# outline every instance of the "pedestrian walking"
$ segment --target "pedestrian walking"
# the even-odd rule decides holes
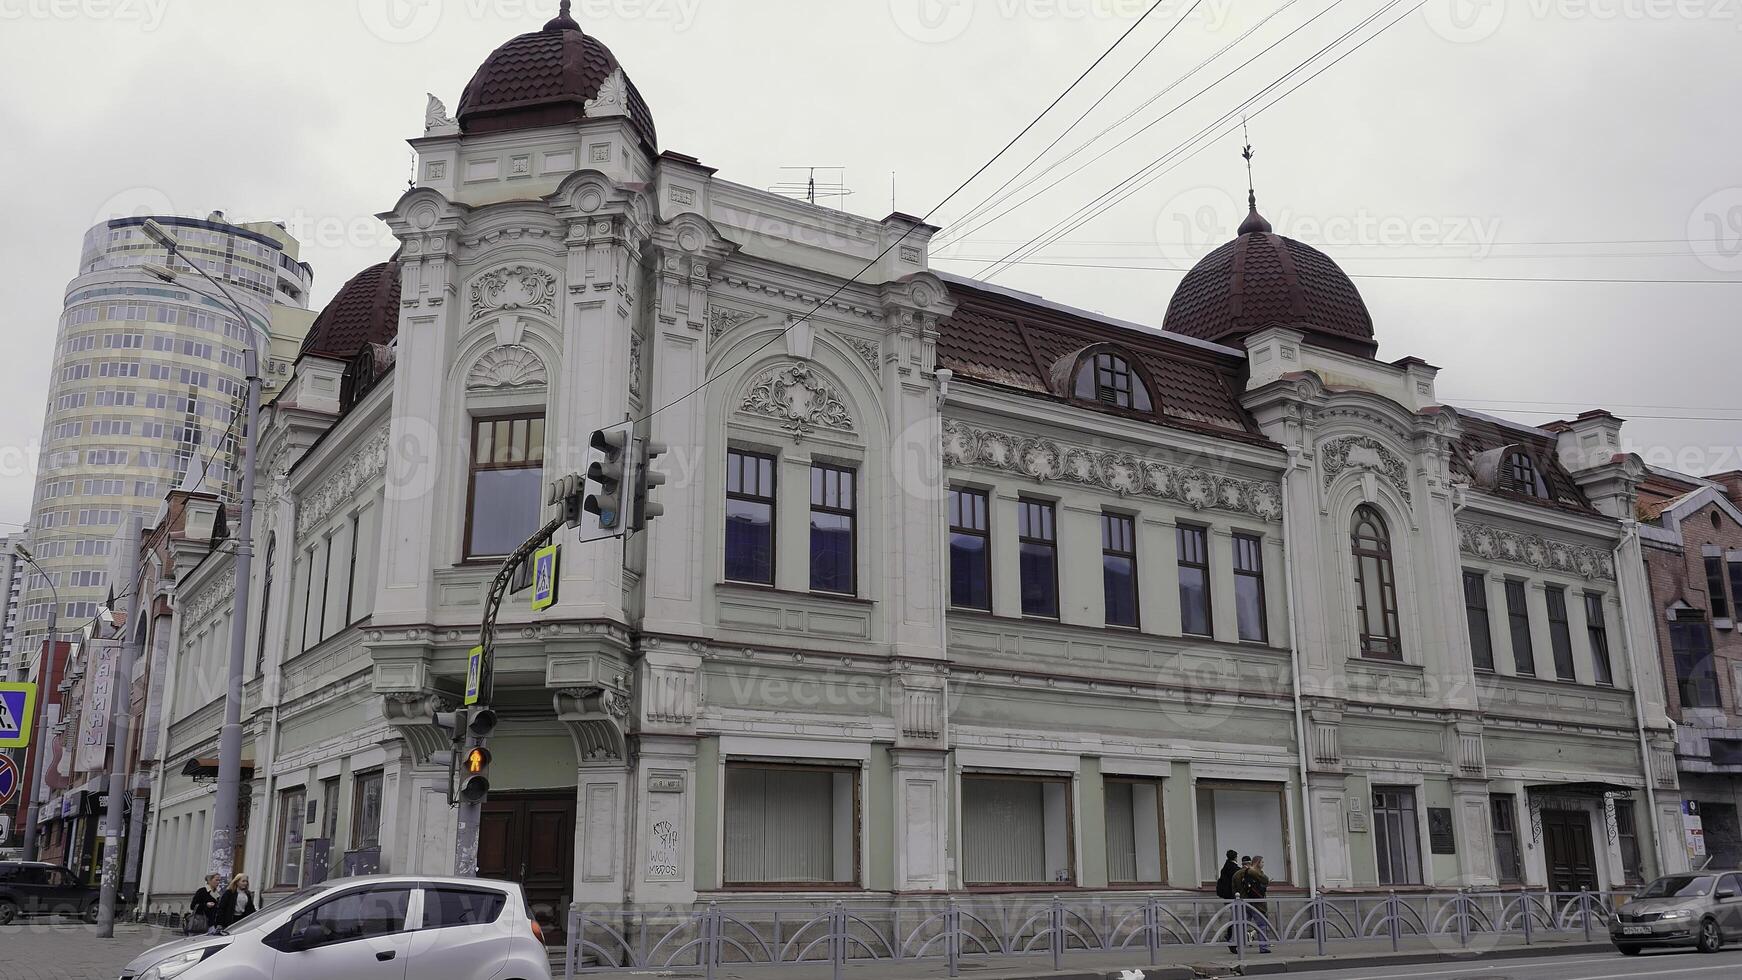
[[[216,917],[216,925],[220,928],[224,928],[257,910],[255,899],[251,892],[248,875],[238,873],[219,899]]]
[[[213,926],[219,904],[219,895],[222,891],[222,878],[214,873],[206,876],[204,883],[192,896],[186,920],[184,924],[184,932],[189,935],[202,935],[208,932]]]
[[[1241,865],[1237,861],[1237,851],[1230,849],[1225,853],[1225,863],[1221,868],[1216,884],[1216,893],[1219,898],[1232,902],[1237,896],[1234,883],[1235,878],[1241,869]],[[1237,946],[1231,943],[1229,952],[1237,952]]]
[[[1250,866],[1239,875],[1242,891],[1242,897],[1248,900],[1256,917],[1254,922],[1258,935],[1260,953],[1270,953],[1274,931],[1270,925],[1268,904],[1264,900],[1267,895],[1270,880],[1264,869],[1264,859],[1262,855],[1254,855]]]

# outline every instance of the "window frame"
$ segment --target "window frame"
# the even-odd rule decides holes
[[[1268,608],[1263,550],[1264,538],[1258,534],[1237,531],[1232,534],[1232,565],[1235,583],[1235,608],[1238,638],[1240,642],[1268,645],[1270,638],[1268,626]],[[1241,612],[1239,597],[1242,578],[1253,580],[1258,602],[1257,636],[1248,636]],[[1243,549],[1253,559],[1253,568],[1243,568],[1242,557]]]
[[[1638,814],[1632,799],[1613,799],[1617,847],[1622,859],[1623,881],[1630,885],[1643,884],[1643,851],[1641,847],[1638,823]]]
[[[1059,590],[1059,557],[1056,502],[1032,497],[1018,497],[1018,549],[1019,589],[1023,617],[1051,620],[1060,620],[1061,604]],[[1045,584],[1050,601],[1050,612],[1036,612],[1029,609],[1029,594],[1027,545],[1046,549],[1049,577]],[[1042,535],[1025,534],[1025,529],[1032,527],[1033,514],[1042,516]]]
[[[383,815],[385,799],[384,768],[378,767],[352,774],[350,838],[351,847],[346,850],[354,852],[381,846],[381,819]],[[363,836],[364,823],[363,819],[366,796],[364,788],[371,783],[380,787],[377,796],[374,836],[372,840]]]
[[[727,469],[724,481],[723,511],[726,528],[730,526],[730,501],[737,500],[767,506],[769,515],[768,528],[768,566],[766,580],[733,577],[729,535],[722,535],[722,576],[724,581],[736,584],[773,587],[777,579],[778,559],[778,540],[779,458],[776,454],[728,445],[726,460]],[[731,490],[734,457],[768,463],[768,485],[766,494],[761,493],[759,472],[757,493],[742,490],[742,477],[739,490]]]
[[[721,851],[719,859],[719,880],[721,889],[743,891],[855,891],[860,889],[865,876],[863,838],[867,818],[863,810],[865,774],[861,767],[847,764],[766,762],[753,759],[729,759],[724,762],[720,787],[721,822],[720,827]],[[733,881],[728,878],[726,849],[727,777],[732,770],[740,770],[826,773],[832,776],[844,774],[850,777],[852,788],[852,818],[849,830],[852,841],[852,877],[845,881],[807,881],[765,882]]]
[[[1045,889],[1079,888],[1081,872],[1077,864],[1077,822],[1074,778],[1069,774],[1010,773],[967,770],[958,775],[964,831],[961,861],[963,887],[969,891]],[[966,830],[967,784],[971,781],[999,781],[1062,785],[1065,823],[1063,830],[1064,854],[1068,865],[1069,881],[1013,882],[968,881],[968,846]],[[1044,848],[1045,827],[1044,820],[1045,798],[1043,788],[1042,805],[1042,827]]]
[[[991,512],[991,496],[988,491],[970,487],[953,487],[948,490],[950,498],[947,502],[950,514],[956,515],[956,520],[950,520],[947,532],[950,536],[950,586],[949,603],[952,608],[991,612],[993,604]],[[955,547],[955,539],[958,535],[979,538],[982,544],[978,565],[986,600],[984,606],[959,603],[956,593],[955,563],[959,559]],[[977,528],[956,522],[968,510],[962,504],[969,498],[977,499],[981,526]]]
[[[1601,592],[1587,591],[1582,594],[1585,605],[1587,636],[1592,662],[1594,682],[1599,686],[1614,687],[1614,666],[1612,652],[1609,647],[1605,613],[1603,607],[1605,596]]]
[[[1537,677],[1528,598],[1528,582],[1522,579],[1507,578],[1504,584],[1509,635],[1514,659],[1515,670],[1518,676]]]
[[[1509,794],[1490,794],[1490,827],[1497,881],[1503,885],[1524,883],[1516,798]],[[1505,867],[1500,859],[1500,841],[1503,836],[1510,839],[1512,860],[1510,868]],[[1502,812],[1509,826],[1503,831],[1500,827]]]
[[[1135,413],[1154,413],[1154,399],[1150,386],[1133,359],[1119,352],[1103,349],[1084,354],[1078,359],[1071,383],[1071,396],[1080,400]]]
[[[1179,595],[1181,634],[1187,636],[1214,638],[1214,592],[1209,543],[1210,528],[1204,525],[1179,522],[1176,526],[1176,563],[1179,574]],[[1189,601],[1183,573],[1187,570],[1202,573],[1202,599],[1197,610],[1202,615],[1204,630],[1199,632],[1187,628]],[[1188,542],[1195,542],[1196,548],[1188,548]],[[1192,554],[1201,556],[1193,560]]]
[[[274,854],[275,860],[272,872],[272,888],[295,888],[301,886],[304,872],[303,865],[303,846],[305,842],[303,827],[306,820],[306,786],[297,786],[279,790],[279,809],[275,840]],[[294,858],[296,871],[295,880],[286,880],[285,872],[291,867],[291,837],[294,832],[296,841]],[[298,805],[292,807],[289,802],[294,796]]]
[[[1353,560],[1359,652],[1361,658],[1396,663],[1404,662],[1397,575],[1389,523],[1379,509],[1370,504],[1361,504],[1353,513],[1350,534],[1351,555]],[[1388,632],[1380,634],[1370,632],[1371,618],[1367,609],[1367,586],[1364,567],[1371,560],[1379,577],[1379,595],[1385,607],[1380,614],[1380,626]],[[1376,533],[1373,537],[1376,547],[1363,546],[1362,526],[1371,526]]]
[[[1493,645],[1491,611],[1488,600],[1486,572],[1464,568],[1462,572],[1462,580],[1467,627],[1470,637],[1472,662],[1475,670],[1485,673],[1495,673],[1496,669]],[[1473,603],[1473,598],[1480,598],[1480,604]]]
[[[1165,787],[1165,778],[1116,775],[1103,775],[1103,811],[1109,798],[1106,789],[1107,785],[1118,784],[1152,787],[1155,794],[1157,823],[1156,834],[1159,857],[1160,878],[1152,880],[1137,879],[1133,880],[1117,879],[1113,877],[1111,863],[1113,857],[1109,848],[1106,856],[1108,861],[1107,878],[1109,887],[1166,887],[1169,879],[1169,865],[1167,849]]]
[[[1567,605],[1565,586],[1545,582],[1543,587],[1557,680],[1567,682],[1576,681],[1576,660],[1572,645],[1570,625],[1570,612]]]
[[[1141,630],[1140,588],[1137,549],[1137,519],[1134,515],[1103,510],[1100,515],[1101,547],[1101,560],[1103,572],[1104,624],[1112,628]],[[1128,603],[1131,614],[1129,622],[1115,622],[1111,615],[1114,580],[1108,566],[1109,559],[1126,562],[1129,566],[1124,601]],[[1123,549],[1119,548],[1118,531],[1123,528]]]
[[[1723,708],[1723,700],[1716,669],[1716,654],[1711,624],[1706,618],[1679,617],[1669,624],[1672,659],[1676,671],[1678,702],[1682,708]],[[1677,646],[1678,637],[1701,636],[1704,644],[1703,656],[1696,660],[1689,659],[1700,655],[1703,651],[1682,649]],[[1710,702],[1698,693],[1706,688],[1709,679]],[[1703,664],[1704,676],[1694,669]],[[1690,691],[1697,693],[1694,698],[1687,697]]]
[[[1538,499],[1549,499],[1547,484],[1542,468],[1530,452],[1521,448],[1509,452],[1501,462],[1499,480],[1501,488],[1510,492]]]
[[[1418,798],[1420,787],[1409,785],[1371,785],[1372,797],[1373,838],[1375,843],[1376,875],[1380,886],[1413,887],[1424,883],[1426,870],[1420,841],[1421,811]],[[1397,823],[1395,843],[1402,847],[1402,854],[1392,854],[1393,833],[1386,829],[1394,819]],[[1395,862],[1402,857],[1409,880],[1397,880]],[[1406,805],[1385,805],[1381,800],[1389,796]]]
[[[486,553],[474,551],[474,520],[476,512],[478,475],[482,472],[496,472],[537,469],[543,473],[545,458],[545,440],[548,436],[548,422],[545,408],[498,414],[478,414],[469,416],[470,432],[467,461],[467,486],[461,555],[463,560],[469,562],[485,562],[506,557],[507,553]],[[527,422],[528,432],[525,458],[518,462],[478,463],[481,434],[484,427],[505,423],[521,422]],[[534,422],[540,423],[540,438],[535,440],[531,434]],[[538,512],[542,514],[542,503]]]
[[[1730,597],[1725,578],[1726,566],[1725,558],[1721,555],[1703,555],[1703,565],[1707,587],[1710,615],[1713,620],[1731,619]]]
[[[809,514],[813,517],[818,514],[846,518],[848,533],[848,588],[844,591],[820,587],[817,583],[816,552],[816,528],[813,522],[811,529],[811,566],[809,570],[809,589],[813,594],[856,597],[859,593],[857,534],[860,526],[857,517],[857,502],[859,498],[857,483],[857,469],[849,465],[813,460],[810,465],[811,485]],[[818,501],[817,477],[821,474],[823,481],[822,491],[826,502],[828,491],[828,474],[834,474],[843,478],[847,499],[847,507],[833,506]]]

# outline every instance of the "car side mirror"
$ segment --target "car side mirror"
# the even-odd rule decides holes
[[[1719,901],[1729,901],[1738,898],[1738,892],[1733,888],[1726,887],[1718,889],[1716,896]]]

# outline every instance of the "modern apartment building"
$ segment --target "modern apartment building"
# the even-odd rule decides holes
[[[77,629],[111,593],[107,570],[111,538],[130,512],[156,515],[168,490],[184,482],[202,483],[229,500],[235,493],[237,453],[244,432],[237,414],[245,393],[245,351],[250,327],[238,321],[228,301],[182,261],[174,264],[185,275],[171,284],[149,275],[144,264],[170,265],[168,252],[144,233],[144,216],[103,222],[85,233],[77,274],[67,287],[53,362],[28,545],[47,577],[30,575],[21,600],[19,648],[30,652],[48,628],[50,604],[59,601],[59,629]],[[306,310],[313,270],[299,259],[300,244],[274,223],[232,224],[216,211],[204,219],[160,215],[154,219],[175,235],[183,253],[221,283],[273,339],[261,365],[269,389],[282,382],[314,315]]]

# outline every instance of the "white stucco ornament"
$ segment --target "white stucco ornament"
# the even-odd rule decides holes
[[[741,411],[778,420],[782,429],[792,432],[796,442],[820,427],[849,433],[856,431],[856,424],[843,398],[832,384],[806,364],[790,363],[763,371],[750,386],[739,407]]]
[[[469,373],[466,384],[469,390],[524,387],[547,384],[548,380],[547,368],[542,360],[530,349],[519,345],[503,345],[489,350],[479,358]]]
[[[471,309],[470,322],[497,312],[537,311],[554,318],[557,292],[556,277],[547,270],[533,266],[519,265],[497,269],[484,274],[472,283],[470,294]]]
[[[1611,554],[1603,550],[1545,538],[1541,535],[1523,532],[1467,521],[1459,521],[1458,530],[1461,553],[1469,557],[1502,561],[1545,570],[1574,574],[1588,580],[1615,580],[1615,571]]]
[[[1406,504],[1411,502],[1408,469],[1403,459],[1377,440],[1366,436],[1347,436],[1327,442],[1320,450],[1321,465],[1326,489],[1346,470],[1354,469],[1374,472],[1397,490]]]

